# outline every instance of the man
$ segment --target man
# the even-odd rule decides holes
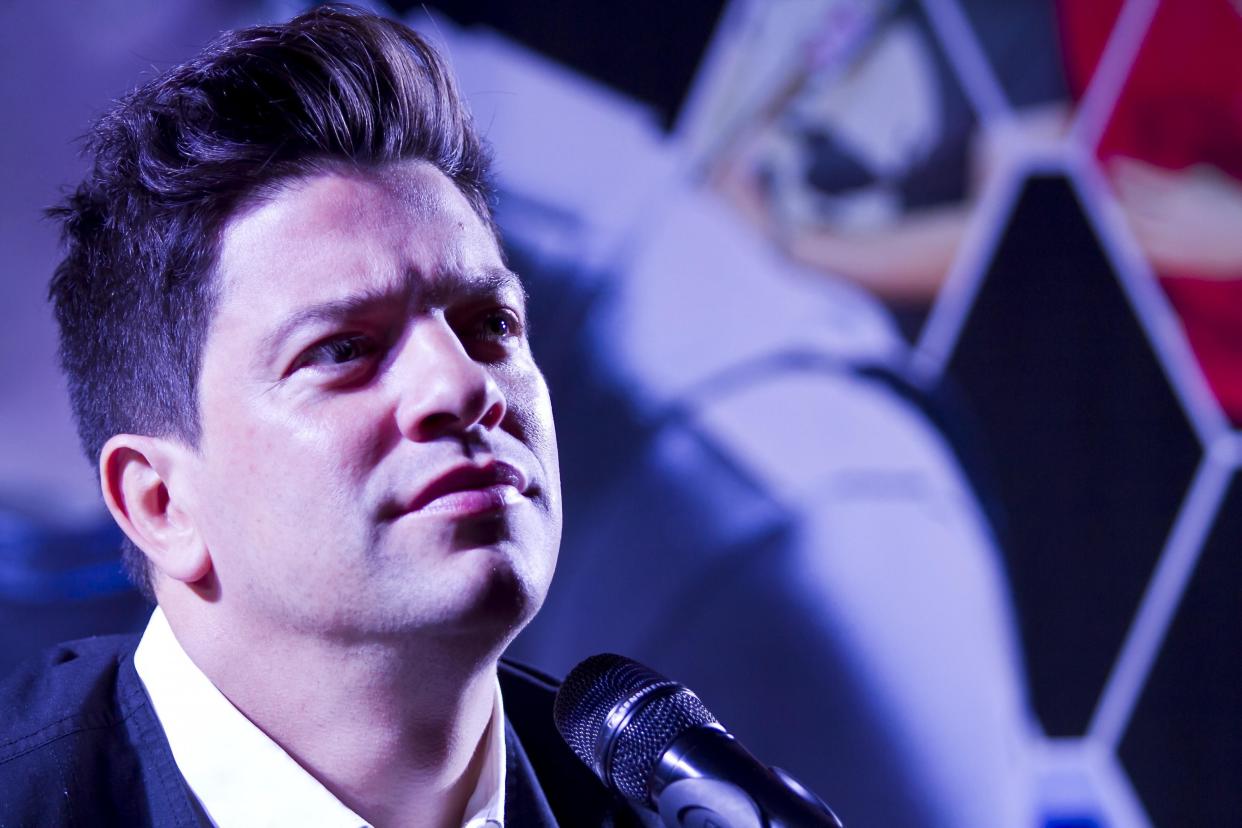
[[[66,645],[9,680],[0,692],[9,720],[0,730],[0,825],[115,824],[518,826],[628,824],[632,819],[560,745],[549,723],[552,684],[516,667],[498,664],[501,652],[544,601],[560,538],[559,472],[548,393],[526,343],[524,289],[502,260],[489,210],[486,155],[443,63],[416,34],[397,23],[347,8],[328,6],[281,25],[236,31],[123,99],[92,132],[93,172],[60,209],[68,253],[51,283],[65,367],[85,450],[97,463],[105,502],[128,538],[126,568],[158,606],[141,641],[100,639]]]

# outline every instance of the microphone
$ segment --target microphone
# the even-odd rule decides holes
[[[556,728],[574,753],[609,787],[641,807],[657,811],[666,828],[844,828],[825,803],[782,770],[767,767],[747,751],[715,718],[691,690],[632,660],[613,654],[600,654],[584,660],[568,674],[553,704]]]

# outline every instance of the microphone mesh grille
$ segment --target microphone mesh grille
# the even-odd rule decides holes
[[[628,725],[618,735],[612,762],[612,785],[626,797],[640,802],[648,800],[648,783],[663,752],[682,732],[694,727],[715,723],[715,718],[693,693],[681,687],[676,693],[656,698],[641,708]]]
[[[597,738],[604,726],[608,714],[615,705],[649,684],[658,681],[664,681],[663,677],[638,663],[618,655],[605,653],[589,657],[580,663],[567,675],[558,692],[554,706],[554,718],[556,726],[562,737],[581,761],[594,769],[597,763],[595,752]]]
[[[555,726],[575,754],[592,769],[596,769],[600,759],[595,754],[598,739],[612,708],[648,687],[672,684],[666,677],[632,660],[613,654],[601,654],[586,659],[570,672],[557,695],[554,710]],[[716,722],[715,718],[692,693],[680,686],[677,692],[649,699],[617,735],[612,762],[612,778],[603,781],[631,799],[642,802],[648,800],[647,783],[662,753],[675,737],[688,728]]]

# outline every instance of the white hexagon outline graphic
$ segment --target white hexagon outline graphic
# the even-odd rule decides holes
[[[1130,0],[1121,9],[1101,58],[1061,145],[1053,148],[1004,142],[1008,149],[975,205],[969,226],[911,358],[911,374],[924,385],[932,385],[943,374],[1016,206],[1023,186],[1032,175],[1062,175],[1069,183],[1167,380],[1204,451],[1094,710],[1086,733],[1082,738],[1049,740],[1035,750],[1045,768],[1073,769],[1091,781],[1106,819],[1118,826],[1151,826],[1151,822],[1117,756],[1117,748],[1181,601],[1234,473],[1242,466],[1242,434],[1233,431],[1190,348],[1179,321],[1135,239],[1094,158],[1094,151],[1123,90],[1160,0]],[[926,13],[983,126],[1003,130],[1013,112],[956,0],[922,0]]]

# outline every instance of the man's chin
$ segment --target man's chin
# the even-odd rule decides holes
[[[478,549],[457,553],[463,558],[462,563],[474,564],[463,580],[461,591],[450,599],[439,628],[451,634],[465,635],[490,641],[502,648],[531,620],[542,604],[547,588],[535,585],[518,567],[502,547]]]

